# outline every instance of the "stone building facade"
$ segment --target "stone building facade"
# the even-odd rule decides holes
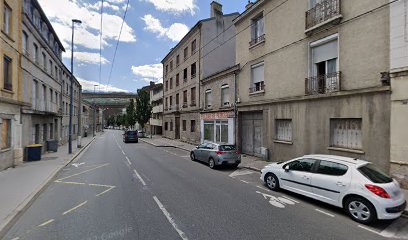
[[[232,20],[238,16],[238,13],[224,15],[222,11],[222,5],[216,2],[211,2],[211,17],[198,22],[186,35],[167,55],[162,61],[163,66],[164,92],[163,99],[164,103],[163,122],[163,136],[174,139],[179,139],[186,142],[193,143],[199,143],[201,139],[200,132],[200,109],[202,108],[200,98],[201,89],[200,86],[200,80],[234,65],[235,61],[235,41],[226,41],[235,34],[235,30],[232,26]]]
[[[389,18],[388,0],[374,1],[365,1],[337,0],[295,2],[257,0],[255,3],[248,4],[247,8],[234,22],[238,33],[242,32],[237,39],[237,62],[241,67],[237,82],[238,90],[237,100],[239,129],[238,143],[243,153],[266,157],[273,161],[286,160],[307,154],[332,154],[364,159],[374,162],[386,171],[390,169],[389,155],[390,149],[390,103],[391,89],[388,82],[381,78],[383,72],[387,72],[389,68],[389,52],[387,46],[389,39],[389,22],[384,20]]]

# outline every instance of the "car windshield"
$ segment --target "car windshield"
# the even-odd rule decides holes
[[[368,164],[358,168],[359,172],[374,183],[389,183],[393,181],[391,177],[384,173],[373,164]]]
[[[233,145],[220,145],[219,148],[220,151],[235,151],[236,149],[237,148]]]

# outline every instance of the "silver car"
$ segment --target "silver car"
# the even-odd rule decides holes
[[[235,145],[212,143],[208,142],[200,145],[196,147],[192,150],[190,154],[191,160],[195,161],[196,160],[208,163],[209,167],[212,169],[220,165],[230,165],[236,168],[241,162],[241,156]]]

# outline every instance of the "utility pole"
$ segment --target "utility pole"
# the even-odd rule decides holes
[[[95,88],[99,85],[94,85],[94,91],[93,106],[94,109],[93,114],[93,137],[97,136],[96,135],[96,109],[95,98],[96,94],[95,96],[96,93]]]
[[[69,120],[69,131],[68,142],[69,140],[68,149],[68,153],[71,154],[72,154],[72,125],[73,105],[73,95],[74,75],[73,71],[74,43],[74,31],[75,23],[79,24],[83,23],[81,21],[76,19],[72,19],[72,32],[71,51],[71,76],[70,97],[70,101]]]

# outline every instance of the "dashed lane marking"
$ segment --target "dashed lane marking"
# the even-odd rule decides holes
[[[361,225],[357,225],[358,227],[373,233],[378,234],[380,233],[368,227]]]
[[[88,184],[91,186],[102,187],[109,188],[104,191],[96,195],[96,197],[100,196],[111,190],[115,188],[116,186],[109,185],[93,184]]]
[[[145,182],[136,170],[134,168],[134,172],[135,174],[138,178],[144,187],[145,185],[146,187],[146,183]]]
[[[89,201],[85,201],[72,208],[62,213],[62,215],[65,215],[73,211],[74,211],[87,203]]]
[[[133,165],[132,164],[128,157],[126,155],[126,159],[129,164],[129,165]]]
[[[331,217],[335,217],[335,215],[331,214],[319,209],[315,209],[316,211]]]
[[[248,184],[250,183],[244,180],[240,180],[240,181],[245,183]]]
[[[46,221],[39,225],[37,226],[39,227],[43,227],[55,221],[54,219],[49,219],[51,220]]]
[[[177,232],[182,240],[188,240],[188,239],[185,233],[181,230],[179,228],[172,217],[171,216],[169,212],[167,211],[163,205],[156,196],[153,196],[153,198],[169,222]]]

